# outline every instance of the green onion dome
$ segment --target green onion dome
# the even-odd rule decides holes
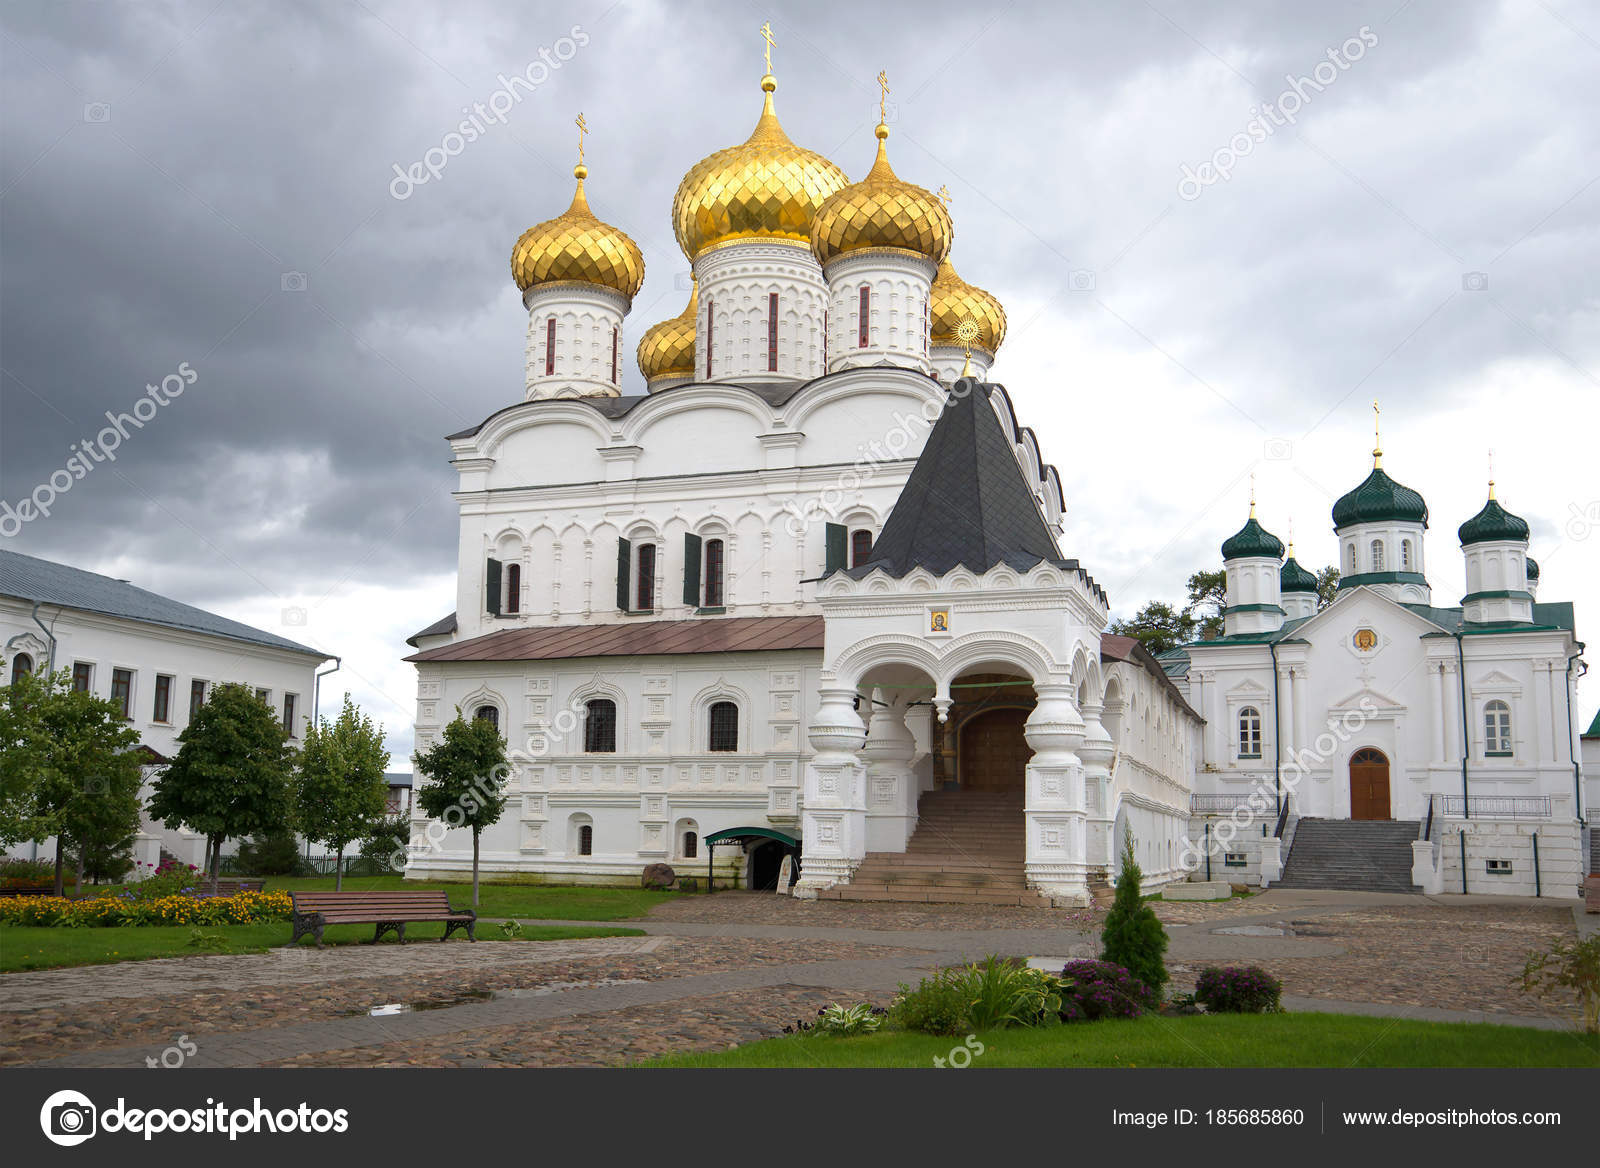
[[[1282,565],[1280,573],[1280,591],[1285,594],[1294,593],[1318,593],[1318,581],[1316,576],[1301,565],[1292,555]]]
[[[1527,542],[1531,531],[1527,522],[1505,510],[1492,494],[1480,512],[1460,526],[1458,533],[1462,546],[1491,542]]]
[[[1388,522],[1419,523],[1427,527],[1428,509],[1424,499],[1419,493],[1398,483],[1387,475],[1381,467],[1375,467],[1365,481],[1335,503],[1332,514],[1335,531],[1363,523]]]
[[[1526,574],[1529,581],[1537,581],[1540,577],[1540,569],[1537,561],[1530,557],[1525,560],[1526,566]]]
[[[1267,532],[1255,518],[1253,513],[1243,528],[1223,543],[1222,552],[1224,561],[1253,557],[1265,557],[1280,559],[1284,556],[1284,544],[1276,537]]]

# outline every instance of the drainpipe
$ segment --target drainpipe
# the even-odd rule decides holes
[[[1463,801],[1463,818],[1470,821],[1470,805],[1468,779],[1468,758],[1470,753],[1469,714],[1465,681],[1463,633],[1459,630],[1454,635],[1457,643],[1458,653],[1458,677],[1460,693],[1462,748],[1461,774]]]
[[[1566,694],[1568,712],[1567,729],[1567,742],[1573,762],[1576,816],[1581,829],[1586,823],[1585,809],[1582,797],[1582,777],[1580,757],[1573,749],[1572,741],[1574,724],[1572,698],[1574,687],[1572,673],[1573,664],[1579,659],[1583,646],[1580,641],[1579,652],[1568,658]],[[1582,673],[1580,677],[1587,674],[1587,665]]]
[[[314,674],[313,713],[313,726],[320,726],[320,682],[323,677],[330,676],[342,668],[342,657],[336,656],[332,658],[335,662],[334,668],[324,673],[319,672]]]
[[[34,622],[41,630],[47,639],[49,644],[46,673],[53,673],[57,641],[52,631],[39,620],[38,613],[43,601],[35,601],[31,615]]]
[[[1274,737],[1275,757],[1274,764],[1275,814],[1281,814],[1282,806],[1281,779],[1281,722],[1279,701],[1280,687],[1275,642],[1268,642],[1272,663],[1273,683]]]

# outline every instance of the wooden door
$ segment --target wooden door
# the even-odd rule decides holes
[[[1350,761],[1351,820],[1387,820],[1391,818],[1389,760],[1382,752],[1365,747],[1354,754]]]
[[[964,724],[960,730],[958,781],[961,787],[972,790],[1020,792],[1024,789],[1025,766],[1033,754],[1024,737],[1023,728],[1030,714],[1027,709],[998,709],[978,715]]]

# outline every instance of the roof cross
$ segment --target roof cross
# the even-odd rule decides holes
[[[762,23],[760,31],[765,43],[765,59],[766,73],[770,75],[772,71],[771,58],[771,50],[775,42],[771,30],[770,21]]]

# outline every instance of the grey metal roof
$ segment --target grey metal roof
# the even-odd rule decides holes
[[[333,655],[153,593],[116,579],[0,548],[0,595],[49,605],[224,638],[307,655],[323,660]]]
[[[424,637],[454,634],[457,630],[457,615],[454,611],[437,621],[407,638],[406,643],[419,648],[419,640]]]
[[[384,777],[387,787],[411,787],[413,783],[413,773],[387,772]]]

